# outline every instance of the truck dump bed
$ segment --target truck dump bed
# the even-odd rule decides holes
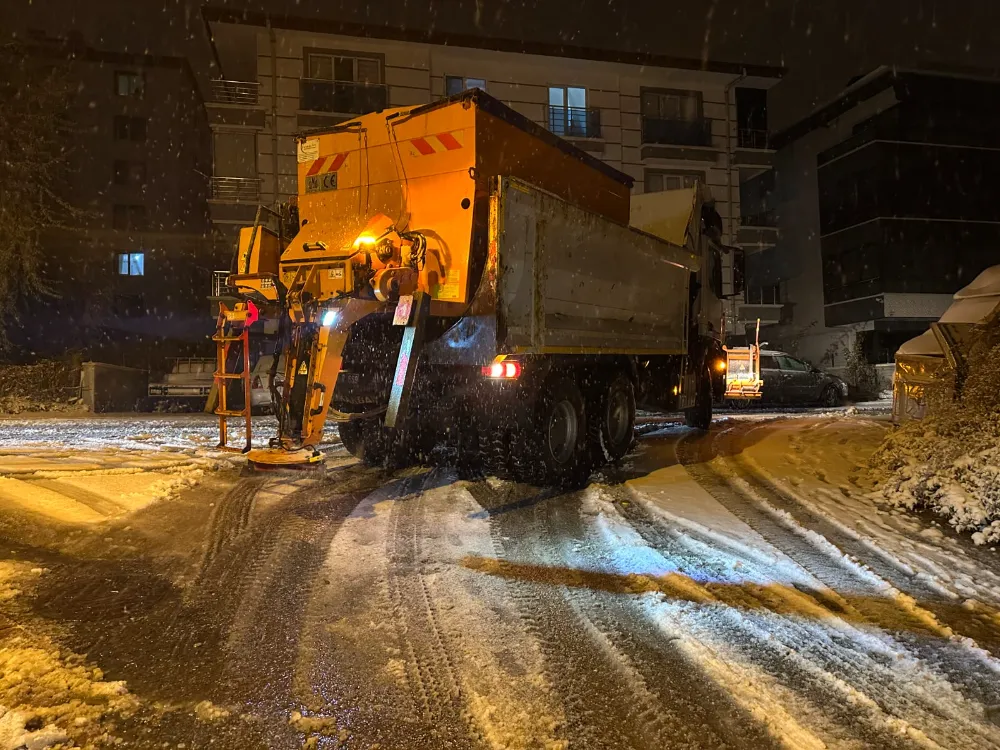
[[[443,101],[419,107],[383,111],[356,118],[327,131],[305,136],[298,146],[298,206],[302,227],[281,258],[281,281],[288,286],[298,269],[323,257],[350,257],[353,244],[363,237],[372,220],[382,216],[398,233],[420,233],[427,239],[426,264],[421,266],[419,288],[431,295],[433,315],[458,317],[464,314],[479,285],[486,262],[490,181],[497,176],[512,176],[538,186],[583,209],[624,225],[628,224],[631,178],[576,148],[481,91],[470,91]],[[310,290],[319,297],[337,291],[332,288]]]
[[[582,209],[514,178],[502,178],[496,182],[494,205],[497,220],[493,224],[498,248],[497,315],[497,337],[500,350],[507,353],[683,354],[687,349],[690,272],[698,270],[700,259],[688,249]]]

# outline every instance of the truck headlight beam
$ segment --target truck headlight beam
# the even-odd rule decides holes
[[[321,321],[322,325],[325,327],[333,326],[336,322],[339,316],[339,311],[330,309],[325,311],[322,316]]]

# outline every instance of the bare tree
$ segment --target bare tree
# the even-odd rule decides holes
[[[19,42],[0,45],[0,117],[0,322],[0,349],[8,344],[6,322],[17,321],[23,302],[52,292],[43,273],[46,234],[51,231],[66,227],[82,213],[65,200],[59,189],[66,170],[71,142],[72,123],[69,111],[73,93],[67,75],[68,62],[50,54],[39,54]]]

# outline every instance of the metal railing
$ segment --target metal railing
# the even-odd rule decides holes
[[[215,270],[212,275],[212,296],[216,297],[233,296],[235,293],[235,289],[227,284],[231,272],[227,270]]]
[[[388,88],[385,84],[326,80],[302,78],[300,82],[300,109],[313,111],[352,114],[366,114],[387,108]]]
[[[737,146],[741,148],[756,149],[770,149],[769,136],[767,130],[755,129],[739,129],[737,135]]]
[[[210,82],[211,86],[210,90],[212,99],[215,103],[252,106],[257,105],[259,98],[259,89],[260,85],[258,82],[238,81],[215,79]]]
[[[642,117],[642,128],[643,144],[660,144],[698,146],[712,146],[711,120],[702,118],[694,120],[679,120]]]
[[[567,107],[559,105],[549,105],[547,115],[548,127],[551,132],[562,137],[599,138],[601,133],[600,112],[599,108],[583,108]]]
[[[218,200],[257,203],[260,196],[260,179],[256,178],[232,177],[210,177],[211,198]]]

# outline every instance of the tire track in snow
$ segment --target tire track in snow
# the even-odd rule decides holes
[[[844,648],[829,638],[818,638],[816,630],[791,619],[778,623],[773,616],[756,614],[771,604],[755,596],[753,587],[733,587],[721,601],[716,597],[710,585],[697,582],[707,575],[708,580],[725,581],[733,572],[717,558],[718,539],[699,536],[686,527],[682,533],[649,514],[625,487],[600,487],[600,492],[630,529],[649,547],[680,570],[695,570],[694,577],[681,582],[677,591],[687,601],[701,601],[716,607],[717,611],[703,616],[683,604],[678,612],[668,614],[653,606],[653,618],[666,618],[667,629],[689,643],[691,651],[714,661],[724,661],[734,674],[713,674],[719,681],[747,694],[744,700],[769,718],[780,707],[797,703],[806,716],[791,716],[775,725],[776,732],[783,733],[788,722],[802,721],[802,727],[791,731],[790,747],[802,744],[801,733],[819,732],[814,741],[863,741],[865,745],[887,748],[912,746],[897,736],[897,729],[888,727],[880,708],[858,702],[856,693],[835,677],[831,670],[853,672],[855,677],[864,677],[853,650],[844,655]],[[809,653],[804,656],[795,648],[789,648],[786,641],[796,645],[809,644]],[[731,651],[740,658],[734,660],[721,655],[721,651]],[[744,677],[739,677],[743,663],[751,667]],[[770,571],[763,565],[758,575],[765,579]],[[742,556],[742,547],[726,554]],[[779,684],[769,686],[767,676],[773,677]],[[685,538],[693,535],[696,543],[691,545]],[[782,689],[791,691],[787,698],[782,696]],[[822,596],[815,606],[829,599]],[[762,669],[764,677],[752,673]]]
[[[887,676],[880,684],[873,683],[870,675],[853,675],[842,668],[853,665],[850,657],[841,657],[841,673],[848,683],[856,683],[873,692],[871,699],[889,716],[910,721],[914,710],[920,716],[911,720],[931,734],[950,737],[945,743],[955,741],[951,729],[937,717],[948,712],[960,733],[972,732],[976,742],[997,742],[997,731],[978,722],[972,714],[981,713],[983,705],[995,704],[996,689],[991,679],[977,679],[985,666],[977,654],[955,657],[954,652],[960,648],[948,640],[952,632],[939,624],[935,617],[898,591],[874,571],[847,556],[819,533],[799,525],[786,510],[769,506],[747,481],[725,469],[732,463],[734,427],[705,438],[692,448],[687,437],[677,443],[678,456],[688,473],[724,507],[833,592],[852,591],[860,594],[849,598],[853,616],[881,630],[881,640],[911,653],[932,677],[948,676],[938,689],[957,692],[948,700],[931,700],[919,691],[907,693],[905,686]],[[860,633],[845,621],[840,629]],[[968,703],[964,697],[980,704]]]
[[[771,739],[751,717],[745,715],[671,644],[627,602],[634,594],[597,591],[589,585],[586,577],[595,564],[583,549],[587,525],[580,515],[580,498],[576,493],[554,496],[529,487],[508,484],[498,491],[484,481],[470,487],[470,492],[490,513],[498,557],[503,559],[495,573],[509,576],[511,590],[525,624],[541,645],[553,686],[563,700],[568,721],[567,734],[571,747],[613,747],[650,748],[675,747],[744,747],[749,740],[755,747],[769,747]],[[573,579],[567,586],[545,581],[549,575]]]
[[[749,500],[769,513],[779,515],[788,527],[812,540],[833,559],[838,559],[848,568],[861,571],[891,597],[904,617],[915,618],[939,637],[954,642],[951,647],[942,646],[929,652],[925,640],[915,637],[905,628],[896,636],[907,642],[911,650],[938,663],[939,667],[966,696],[985,705],[1000,705],[1000,689],[995,678],[1000,674],[1000,664],[995,657],[1000,651],[1000,636],[993,622],[979,618],[959,605],[942,589],[917,577],[884,551],[871,545],[835,521],[807,506],[793,495],[782,490],[749,466],[738,449],[744,434],[735,432],[721,437],[731,443],[722,450],[726,473]],[[879,627],[886,612],[864,612],[864,607],[858,607]],[[992,673],[993,679],[980,678],[983,668]],[[751,426],[747,433],[760,428]]]
[[[389,536],[387,540],[387,574],[390,603],[398,628],[406,659],[406,679],[415,703],[414,707],[428,726],[435,727],[439,747],[464,747],[470,744],[469,729],[476,730],[463,704],[461,681],[451,649],[451,639],[441,626],[435,598],[429,587],[423,548],[424,527],[423,493],[436,474],[434,470],[407,479],[401,494],[392,505]]]

